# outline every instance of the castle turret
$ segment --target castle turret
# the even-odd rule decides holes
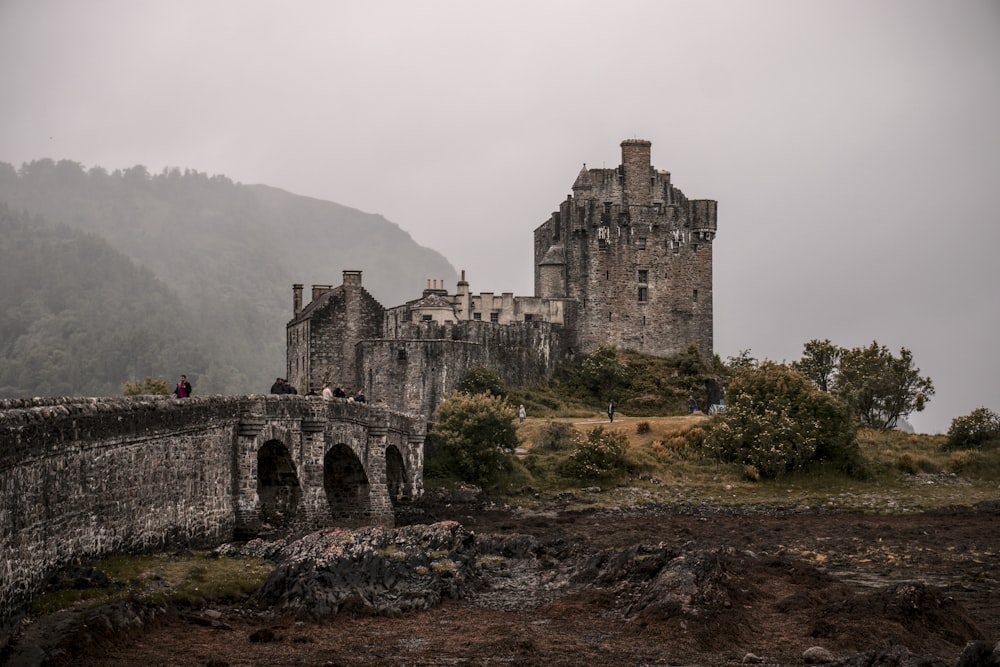
[[[622,156],[622,168],[624,172],[624,200],[626,205],[648,205],[652,202],[651,163],[651,141],[636,139],[628,139],[621,142]]]

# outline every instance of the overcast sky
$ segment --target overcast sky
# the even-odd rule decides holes
[[[920,432],[945,432],[952,418],[984,406],[1000,411],[1000,2],[994,0],[516,1],[426,1],[0,0],[0,161],[19,164],[45,157],[104,167],[190,168],[247,183],[262,183],[383,215],[466,271],[472,290],[532,294],[532,231],[565,199],[582,165],[616,167],[622,138],[650,139],[653,160],[689,198],[719,200],[714,299],[716,352],[725,358],[748,348],[757,358],[799,359],[804,341],[819,337],[850,348],[872,342],[910,350],[938,390],[926,410],[910,419]],[[326,281],[338,282],[343,267],[331,265]]]

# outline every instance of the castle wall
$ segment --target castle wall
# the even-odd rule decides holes
[[[370,400],[383,400],[392,409],[430,417],[443,396],[452,391],[470,370],[480,367],[492,368],[510,386],[530,386],[551,375],[557,363],[571,356],[574,342],[562,326],[536,321],[499,326],[478,320],[441,325],[432,322],[412,323],[393,338],[362,341],[359,345],[360,372],[366,379],[366,390]]]

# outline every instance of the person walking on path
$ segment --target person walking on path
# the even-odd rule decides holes
[[[614,419],[615,409],[615,405],[612,399],[608,406],[607,411],[610,423],[613,423]]]
[[[526,410],[524,405],[520,403],[518,413],[519,417],[519,421],[522,423],[526,420]]]
[[[192,392],[192,387],[186,376],[182,374],[179,381],[174,390],[173,393],[177,398],[186,398],[191,396]]]

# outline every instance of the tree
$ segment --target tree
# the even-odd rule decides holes
[[[483,485],[495,480],[503,472],[512,468],[511,454],[518,444],[515,409],[503,399],[486,393],[468,394],[456,391],[447,395],[435,411],[433,426],[429,435],[434,452],[434,467],[445,474],[455,476],[466,482]]]
[[[842,350],[834,393],[848,405],[854,415],[862,425],[879,430],[891,430],[895,428],[900,418],[923,410],[928,399],[934,392],[931,378],[919,376],[919,369],[914,367],[912,352],[901,347],[899,357],[894,356],[888,348],[873,341],[871,346]]]
[[[983,449],[1000,446],[1000,415],[984,407],[980,407],[968,415],[953,419],[947,434],[948,438],[946,446],[951,449]]]
[[[735,356],[731,356],[727,358],[726,365],[731,371],[737,371],[757,368],[761,364],[756,358],[752,356],[750,349],[743,349]]]
[[[827,339],[821,341],[815,339],[805,343],[803,356],[801,360],[793,363],[792,367],[802,373],[816,384],[821,390],[825,392],[830,390],[842,351],[843,350]]]
[[[746,368],[737,372],[728,388],[728,405],[724,413],[714,416],[703,444],[720,459],[743,464],[754,469],[761,476],[775,478],[799,469],[811,461],[830,462],[850,471],[859,458],[855,432],[848,408],[832,395],[821,391],[801,373],[782,364],[766,361],[756,368]]]
[[[468,394],[487,394],[501,398],[505,398],[507,393],[506,386],[499,374],[494,370],[489,368],[481,367],[470,370],[458,385],[457,389],[462,392]]]
[[[587,390],[595,397],[599,399],[606,399],[614,390],[622,387],[628,383],[629,377],[628,368],[619,362],[617,349],[611,347],[601,346],[584,359],[580,367],[580,378]]]

